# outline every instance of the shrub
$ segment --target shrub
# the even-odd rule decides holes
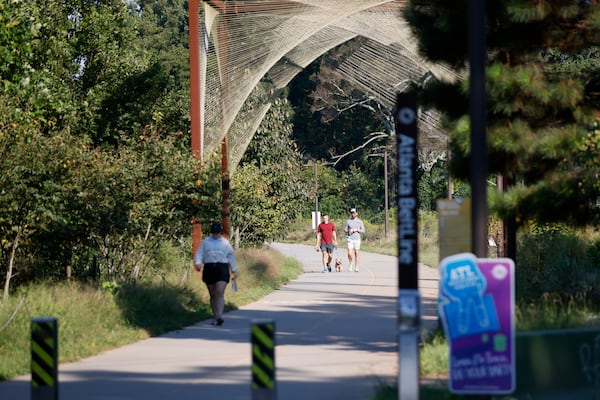
[[[526,233],[521,235],[519,242],[516,283],[518,297],[524,299],[535,299],[541,296],[551,294],[566,298],[577,295],[588,296],[594,294],[594,286],[597,286],[600,261],[598,254],[598,239],[591,241],[583,236],[578,232],[561,225],[548,225],[540,226],[536,225]]]

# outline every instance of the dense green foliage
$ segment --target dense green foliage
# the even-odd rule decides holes
[[[292,138],[292,126],[293,110],[286,98],[276,100],[265,117],[248,147],[232,181],[232,222],[239,230],[241,238],[246,245],[260,244],[274,238],[279,238],[284,233],[281,227],[294,220],[300,215],[307,201],[308,191],[302,159]]]
[[[394,207],[396,200],[396,151],[392,111],[372,97],[360,91],[344,78],[336,69],[352,52],[364,44],[364,39],[359,37],[333,49],[313,62],[291,82],[289,98],[295,109],[293,138],[309,163],[319,162],[319,208],[330,213],[343,212],[351,206],[358,207],[374,221],[383,222],[385,199],[385,158],[387,154],[388,192],[388,207]],[[424,210],[435,210],[437,200],[448,197],[448,166],[446,161],[440,160],[431,167],[425,160],[421,160],[418,173],[420,179],[419,188],[420,208]],[[460,197],[469,197],[470,190],[463,179],[453,181],[453,195]],[[433,145],[425,140],[420,145],[424,148]]]
[[[332,213],[357,207],[368,215],[381,220],[384,209],[384,152],[388,152],[388,193],[390,206],[395,202],[395,186],[393,177],[395,169],[395,142],[392,136],[391,111],[364,93],[354,88],[352,84],[341,77],[335,70],[348,55],[361,44],[361,37],[335,48],[312,63],[290,83],[289,99],[294,107],[293,138],[309,164],[319,163],[318,195],[323,205],[320,209]]]
[[[520,239],[521,252],[519,270],[516,281],[519,297],[523,300],[533,300],[543,296],[552,296],[556,298],[571,299],[581,303],[599,304],[600,293],[596,283],[599,279],[600,251],[600,240],[597,234],[592,231],[573,231],[561,225],[531,226],[531,228]]]
[[[180,245],[182,254],[188,255],[191,217],[212,218],[219,203],[206,192],[219,181],[210,159],[201,170],[189,150],[189,138],[182,133],[187,131],[189,108],[186,35],[187,17],[184,3],[149,3],[145,12],[139,2],[134,10],[123,1],[64,1],[41,0],[32,2],[18,1],[0,4],[0,172],[0,270],[4,278],[4,300],[9,295],[11,282],[20,285],[34,280],[63,279],[141,280],[150,270],[160,267],[158,253],[164,242]],[[167,30],[161,13],[171,13]],[[203,207],[193,204],[200,197]],[[199,190],[197,182],[206,183]]]
[[[124,278],[139,279],[155,261],[153,255],[163,241],[176,240],[182,242],[189,234],[189,216],[194,212],[192,201],[199,194],[192,178],[196,175],[195,164],[187,152],[180,151],[170,138],[147,137],[112,150],[90,149],[87,142],[74,136],[59,134],[47,137],[35,132],[28,132],[3,142],[3,156],[0,162],[2,177],[0,231],[2,235],[2,265],[16,275],[19,281],[42,278],[83,277],[101,274],[107,279]],[[91,270],[95,259],[100,270]]]
[[[308,71],[314,71],[312,75],[302,74],[291,83],[290,100],[299,111],[298,118],[294,119],[294,137],[300,148],[313,158],[336,163],[337,170],[344,170],[354,163],[358,163],[362,168],[367,166],[367,156],[377,147],[392,145],[391,135],[394,126],[386,122],[390,120],[390,111],[360,91],[354,88],[351,83],[341,78],[335,69],[361,42],[357,39],[337,47],[315,61]],[[364,149],[358,149],[375,132],[387,134]],[[341,159],[339,157],[355,149],[359,150]],[[311,84],[303,83],[303,79],[309,79]]]
[[[160,250],[165,243],[179,246],[182,257],[190,257],[191,218],[210,221],[221,217],[221,192],[220,159],[216,154],[199,166],[189,151],[189,53],[187,46],[187,4],[182,1],[128,3],[120,1],[41,0],[28,3],[19,1],[0,5],[0,171],[0,271],[4,278],[4,299],[9,295],[11,282],[18,286],[34,280],[88,279],[141,281],[150,272],[160,269]],[[292,115],[291,108],[283,103],[274,107],[258,136],[265,131],[283,141],[262,140],[270,154],[256,154],[247,164],[258,162],[257,172],[245,166],[234,173],[233,181],[248,185],[255,183],[266,189],[257,193],[253,188],[234,191],[234,222],[241,227],[243,240],[248,245],[273,238],[282,222],[295,217],[304,193],[298,158],[283,127]],[[247,194],[253,197],[254,208],[243,198]],[[264,204],[272,204],[274,213],[267,213]],[[257,217],[248,223],[247,216]]]

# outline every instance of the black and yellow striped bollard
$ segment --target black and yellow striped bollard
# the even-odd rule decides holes
[[[31,322],[31,351],[32,355],[31,364],[31,400],[58,400],[58,333],[57,318],[34,318]]]
[[[275,356],[274,352],[275,346],[275,323],[271,320],[266,321],[253,321],[251,329],[252,355],[252,400],[276,400],[275,361]]]

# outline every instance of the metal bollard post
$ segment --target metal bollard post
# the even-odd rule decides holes
[[[58,331],[57,318],[33,318],[31,326],[31,351],[32,355],[31,366],[31,400],[58,400]]]
[[[274,353],[275,343],[275,323],[271,320],[266,321],[253,321],[251,329],[252,355],[252,400],[276,400],[275,361]]]

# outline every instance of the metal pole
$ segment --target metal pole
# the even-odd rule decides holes
[[[478,258],[485,258],[487,254],[488,226],[487,183],[488,165],[488,157],[486,133],[486,121],[487,107],[485,87],[486,47],[486,33],[485,22],[486,0],[469,0],[468,7],[469,29],[470,92],[471,143],[470,172],[472,195],[472,251]]]
[[[447,198],[452,200],[453,196],[453,183],[450,171],[451,155],[450,145],[448,139],[447,146],[447,162],[446,166],[447,176]]]
[[[388,169],[387,165],[388,153],[386,149],[384,152],[384,187],[385,199],[384,203],[385,213],[384,232],[384,236],[387,240],[388,234],[388,224],[389,216],[388,193]]]
[[[194,155],[201,161],[201,151],[202,147],[201,138],[201,118],[200,101],[201,97],[200,76],[200,22],[198,0],[190,0],[188,4],[189,45],[190,61],[190,115],[191,149]]]
[[[221,205],[222,215],[221,217],[222,221],[223,233],[225,237],[229,238],[231,233],[230,208],[231,199],[230,198],[230,185],[229,162],[228,139],[228,132],[224,130],[223,121],[221,121],[221,130],[223,134],[223,138],[221,144],[221,169],[222,199]],[[218,31],[219,45],[222,50],[227,49],[228,43],[228,33],[227,24],[220,24]],[[220,63],[224,66],[228,65],[228,51],[220,51],[219,54]],[[224,99],[230,92],[229,82],[223,79],[222,87]],[[226,17],[230,10],[226,2],[219,3],[220,11]]]
[[[229,238],[231,233],[231,229],[230,206],[231,202],[230,193],[230,182],[228,148],[227,134],[223,139],[221,144],[222,146],[221,172],[222,196],[222,220],[223,236]]]
[[[488,154],[486,132],[487,100],[485,82],[486,52],[486,0],[469,0],[468,4],[469,34],[470,92],[470,101],[469,106],[471,126],[471,143],[470,172],[472,196],[472,206],[471,215],[472,233],[471,242],[472,252],[479,258],[487,258],[488,234],[488,213],[487,192]],[[489,395],[473,395],[474,399],[482,400],[491,399]]]
[[[318,193],[318,165],[316,160],[314,160],[314,164],[315,184],[315,212],[316,224],[315,224],[318,228],[319,222],[320,222],[318,217],[319,215]]]
[[[417,174],[418,161],[417,140],[417,112],[416,95],[399,93],[397,97],[395,117],[398,157],[398,197],[398,283],[399,287],[398,304],[398,348],[399,356],[398,399],[411,400],[419,398],[419,359],[418,342],[420,326],[420,294],[418,288],[418,215]]]
[[[202,134],[200,64],[199,52],[200,42],[200,26],[198,0],[190,0],[188,4],[189,45],[190,63],[190,113],[191,125],[190,129],[192,154],[202,163]],[[202,240],[202,229],[201,220],[196,217],[192,219],[192,257],[193,257]],[[193,200],[195,204],[199,205],[200,201],[200,194],[197,200]]]

